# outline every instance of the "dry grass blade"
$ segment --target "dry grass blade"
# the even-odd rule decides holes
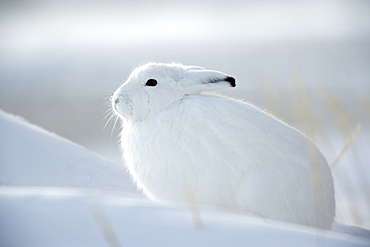
[[[121,247],[120,243],[113,230],[106,216],[100,207],[96,206],[91,209],[92,213],[93,216],[98,226],[104,237],[104,238],[110,247]]]
[[[190,192],[188,192],[186,196],[187,196],[187,198],[191,212],[193,223],[196,227],[200,227],[203,225],[201,220],[199,208],[195,198],[194,194]]]
[[[293,104],[293,116],[300,120],[304,123],[306,127],[304,131],[306,136],[311,140],[314,140],[316,135],[323,132],[323,128],[321,124],[320,120],[312,108],[306,91],[304,85],[306,84],[303,77],[301,70],[295,66],[291,66],[290,73],[291,79],[295,86],[296,92],[295,98]]]
[[[322,87],[318,86],[316,86],[316,90],[322,99],[327,105],[328,106],[333,117],[343,133],[347,133],[350,129],[350,123],[347,116],[349,115],[340,104],[340,102],[333,96]]]
[[[363,98],[362,101],[362,103],[364,108],[367,112],[367,113],[370,117],[370,99],[366,97],[367,98]]]
[[[339,161],[343,155],[347,150],[354,140],[357,135],[361,129],[361,125],[357,125],[350,135],[347,139],[344,145],[343,146],[337,154],[334,159],[330,164],[330,167],[333,169]]]
[[[282,108],[283,106],[281,105],[280,96],[281,92],[279,92],[275,85],[275,84],[279,84],[279,82],[275,83],[272,83],[277,81],[278,80],[274,78],[267,75],[260,75],[257,79],[256,86],[259,88],[258,91],[261,92],[261,97],[265,103],[266,107],[267,107],[266,111],[274,116],[281,116],[283,115]]]

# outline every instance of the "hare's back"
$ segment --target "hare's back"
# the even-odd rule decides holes
[[[275,165],[277,161],[283,160],[289,162],[307,166],[312,154],[314,155],[321,165],[327,165],[325,159],[321,153],[311,141],[298,131],[280,120],[250,104],[224,97],[210,96],[189,96],[186,103],[187,113],[182,116],[189,119],[190,129],[192,125],[201,133],[212,135],[217,141],[225,146],[225,149],[233,149],[232,152],[240,153],[256,162],[271,163]]]

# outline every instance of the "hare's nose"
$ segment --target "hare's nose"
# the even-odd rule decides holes
[[[118,97],[111,96],[110,99],[110,100],[113,104],[117,104],[120,103],[121,99]]]

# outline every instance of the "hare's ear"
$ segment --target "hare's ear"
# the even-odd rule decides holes
[[[189,65],[190,66],[185,66],[184,65],[185,69],[190,70],[206,70],[204,68],[199,66]]]
[[[197,93],[203,91],[215,90],[224,88],[229,87],[236,87],[235,79],[228,75],[221,72],[211,70],[193,69],[188,71],[188,73],[185,78],[181,82],[180,86],[186,94]]]

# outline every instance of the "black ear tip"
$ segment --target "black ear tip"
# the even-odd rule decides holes
[[[235,87],[236,86],[236,82],[235,78],[231,77],[228,77],[223,80],[226,81],[230,83],[232,87]]]

